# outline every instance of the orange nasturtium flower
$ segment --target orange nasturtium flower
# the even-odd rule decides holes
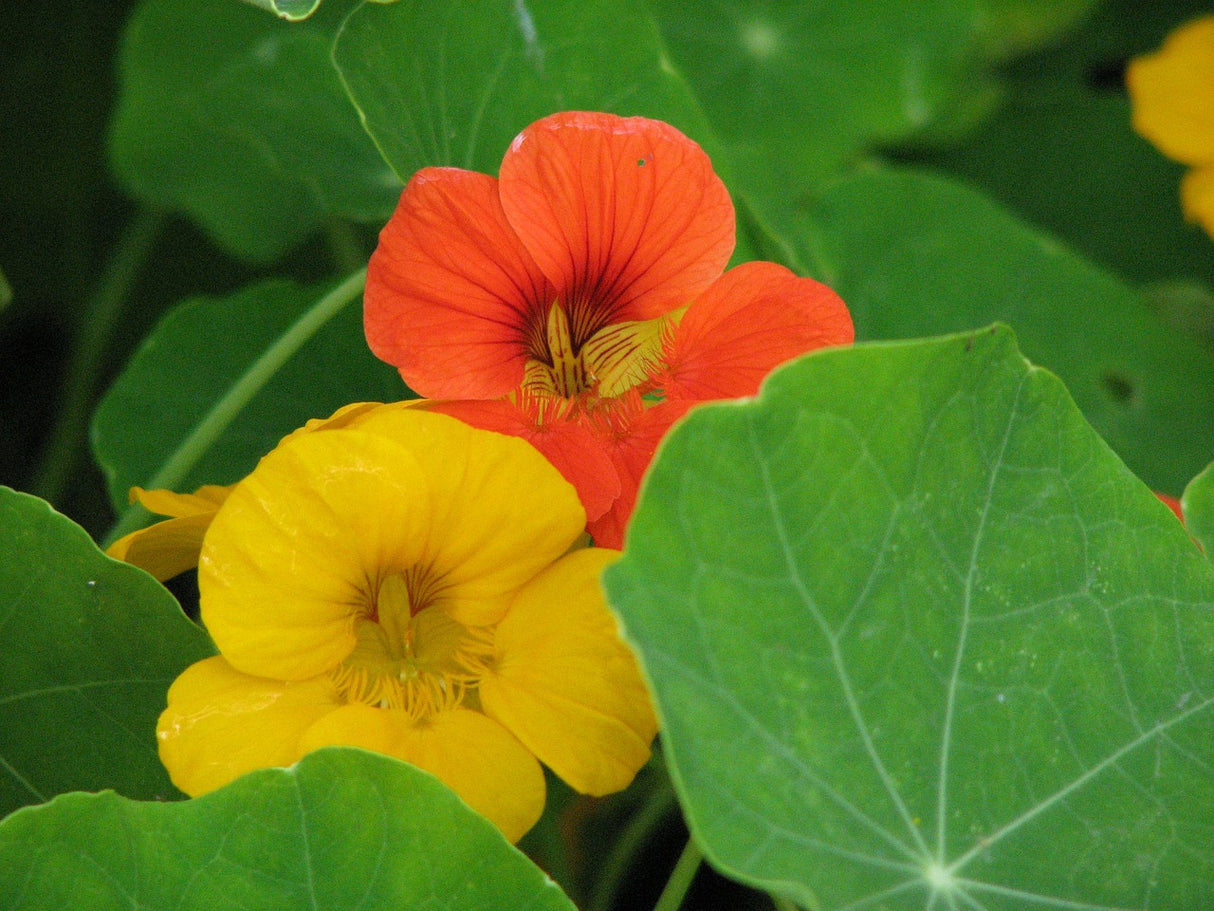
[[[1127,85],[1132,103],[1134,128],[1167,156],[1191,168],[1181,182],[1181,200],[1186,217],[1214,236],[1214,18],[1213,14],[1192,21],[1174,31],[1157,52],[1132,60],[1127,72]]]
[[[703,149],[665,122],[595,113],[567,111],[527,126],[506,151],[498,178],[457,168],[424,168],[411,178],[368,266],[364,327],[373,352],[396,367],[409,387],[435,401],[426,405],[480,427],[523,437],[544,453],[579,492],[596,543],[619,547],[641,478],[661,435],[696,402],[754,394],[769,369],[810,349],[852,342],[854,330],[846,307],[833,292],[774,263],[750,262],[723,273],[735,245],[735,209]]]
[[[434,773],[515,841],[537,821],[545,799],[541,761],[581,793],[604,794],[625,788],[648,756],[656,725],[640,672],[603,599],[598,576],[618,552],[579,546],[586,518],[575,491],[535,449],[519,439],[473,428],[451,417],[385,405],[365,412],[345,427],[289,436],[232,490],[206,533],[199,566],[201,615],[221,654],[191,665],[173,684],[158,725],[160,755],[175,784],[191,796],[210,791],[255,768],[291,765],[312,748],[344,744],[387,753]]]

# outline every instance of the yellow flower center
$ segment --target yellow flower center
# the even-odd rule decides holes
[[[592,391],[600,397],[614,397],[644,382],[651,376],[660,357],[664,334],[673,327],[681,313],[642,321],[627,321],[607,325],[580,339],[572,326],[565,310],[558,301],[549,308],[542,344],[532,344],[531,358],[526,363],[523,386],[532,392],[572,399]]]
[[[349,702],[402,710],[414,718],[421,718],[463,703],[484,673],[492,650],[492,630],[464,626],[438,607],[425,606],[426,579],[423,573],[392,574],[382,579],[368,613],[356,620],[357,642],[353,650],[334,672],[334,680],[343,697]]]

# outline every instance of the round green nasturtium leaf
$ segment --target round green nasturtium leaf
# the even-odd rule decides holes
[[[1186,487],[1181,501],[1187,529],[1201,545],[1210,559],[1214,560],[1214,463],[1210,464]]]
[[[954,104],[958,91],[970,83],[975,55],[974,0],[805,0],[795,3],[753,3],[746,0],[726,0],[709,4],[693,0],[657,0],[652,6],[674,63],[684,75],[739,166],[739,188],[778,207],[796,202],[813,187],[872,147],[921,130]]]
[[[303,286],[281,281],[260,282],[224,298],[191,298],[169,313],[143,343],[99,405],[93,424],[94,452],[106,474],[114,504],[123,510],[132,485],[192,490],[204,484],[230,484],[240,479],[285,435],[313,418],[324,417],[351,401],[394,401],[410,394],[395,370],[379,361],[367,349],[361,323],[361,273],[336,286]]]
[[[120,59],[120,94],[110,136],[110,158],[116,174],[128,190],[150,207],[186,212],[234,255],[253,261],[274,261],[333,216],[373,224],[388,219],[402,187],[365,133],[329,58],[336,30],[350,2],[330,2],[306,22],[289,24],[236,0],[142,0],[128,25]]]
[[[1085,415],[1123,460],[1154,488],[1175,495],[1209,462],[1214,449],[1214,358],[1196,339],[1182,335],[1152,312],[1132,288],[1019,220],[987,197],[955,181],[912,171],[892,170],[856,174],[833,183],[813,209],[813,222],[801,239],[806,255],[816,258],[818,275],[848,303],[860,340],[922,337],[976,328],[997,321],[1012,325],[1027,356],[1060,376]]]
[[[190,664],[215,652],[207,636],[184,616],[173,597],[146,573],[102,555],[85,531],[35,497],[0,487],[0,628],[4,647],[0,651],[0,815],[67,791],[113,789],[129,797],[166,799],[179,796],[158,760],[155,727],[171,682]],[[0,896],[15,894],[0,887]]]
[[[817,352],[773,373],[755,400],[696,409],[664,442],[646,480],[621,561],[606,571],[605,586],[653,686],[669,765],[695,835],[720,869],[812,908],[905,911],[1063,909],[1181,911],[1214,906],[1214,571],[1173,516],[1091,430],[1056,377],[1025,362],[1007,330]]]
[[[306,909],[381,911],[575,911],[558,887],[435,777],[394,759],[353,749],[331,748],[312,753],[291,768],[256,771],[211,794],[180,803],[139,803],[109,793],[64,795],[46,805],[22,811],[0,824],[0,909],[122,911],[135,907],[149,911],[212,911],[223,908],[270,911]]]
[[[655,26],[646,6],[637,0],[608,0],[591,4],[549,0],[487,5],[476,0],[435,0],[361,6],[346,19],[333,52],[339,71],[373,138],[402,180],[423,166],[455,166],[495,174],[511,141],[528,124],[551,113],[566,110],[597,110],[658,118],[673,124],[713,151],[703,117],[683,81],[669,67]]]

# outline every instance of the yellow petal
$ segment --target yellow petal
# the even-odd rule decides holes
[[[511,842],[516,842],[541,816],[545,798],[545,786],[542,770],[534,757],[503,727],[478,712],[459,708],[447,710],[414,723],[404,712],[351,704],[321,718],[307,733],[303,742],[308,750],[328,745],[354,746],[391,755],[432,773],[459,794],[468,805],[497,825]]]
[[[581,352],[587,371],[598,384],[598,394],[603,397],[614,397],[649,380],[655,372],[661,356],[663,339],[681,316],[681,311],[645,321],[627,321],[608,325],[589,339]]]
[[[1183,177],[1181,184],[1181,195],[1184,214],[1189,221],[1199,224],[1210,236],[1214,238],[1214,167],[1194,168]]]
[[[168,691],[168,706],[160,716],[157,728],[160,756],[175,786],[193,797],[215,789],[248,772],[259,768],[289,766],[302,757],[301,737],[314,723],[337,707],[336,694],[331,682],[322,677],[296,683],[283,683],[246,675],[232,668],[222,657],[215,656],[193,664],[174,683]]]
[[[146,490],[136,487],[131,489],[131,497],[153,513],[174,517],[126,535],[114,542],[105,552],[110,556],[142,568],[162,582],[197,566],[203,538],[219,507],[229,494],[231,487],[207,485],[190,494],[180,494],[166,490]]]
[[[594,548],[569,553],[520,592],[496,630],[493,669],[481,680],[479,693],[485,713],[500,722],[543,762],[579,792],[601,795],[625,788],[647,759],[657,727],[651,704],[633,653],[620,637],[616,620],[606,605],[599,580],[602,569],[620,555],[616,551]]]
[[[501,618],[516,590],[568,550],[584,531],[585,514],[575,490],[532,445],[516,437],[475,429],[451,417],[415,409],[379,410],[358,423],[358,431],[390,436],[411,451],[435,494],[429,541],[422,561],[433,584],[427,604],[439,606],[464,625],[486,626]]]
[[[105,552],[110,556],[141,568],[162,582],[166,581],[197,566],[204,536],[214,517],[213,513],[166,520],[127,535],[114,542]]]
[[[1174,31],[1156,53],[1135,59],[1127,70],[1127,82],[1132,104],[1134,129],[1171,158],[1190,165],[1214,164],[1214,16],[1206,16],[1193,21]]]
[[[182,517],[215,513],[230,493],[234,485],[204,485],[191,494],[183,494],[163,489],[144,489],[137,486],[130,489],[131,502],[138,502],[152,513],[173,517]]]
[[[214,521],[203,545],[199,571],[202,619],[222,653],[239,670],[279,680],[302,680],[333,669],[355,646],[354,621],[370,612],[383,577],[415,565],[424,555],[431,522],[431,492],[419,465],[407,449],[387,437],[354,428],[296,435],[285,440],[234,490]]]

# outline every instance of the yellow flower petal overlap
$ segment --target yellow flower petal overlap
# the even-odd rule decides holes
[[[399,406],[368,406],[336,423],[322,423],[288,436],[232,491],[207,531],[199,567],[201,614],[222,655],[190,667],[174,685],[158,727],[161,756],[175,783],[189,794],[204,793],[253,768],[289,764],[318,746],[341,744],[382,751],[434,773],[515,841],[539,818],[545,798],[541,760],[576,789],[599,795],[625,787],[648,757],[656,724],[640,672],[604,600],[598,577],[617,552],[581,548],[585,516],[575,491],[537,450],[521,439],[472,428],[451,417]]]
[[[322,677],[300,682],[284,682],[246,675],[236,670],[223,658],[217,655],[191,665],[169,688],[168,707],[158,721],[159,754],[177,787],[191,796],[213,790],[247,772],[266,767],[291,765],[305,754],[299,738],[315,723],[340,706],[336,686],[327,678]]]
[[[520,591],[504,620],[497,626],[491,672],[480,681],[480,696],[485,713],[513,731],[532,752],[576,790],[601,796],[624,788],[647,758],[657,725],[633,654],[621,644],[616,620],[607,607],[597,580],[602,570],[619,556],[617,551],[597,548],[575,551],[545,570]]]
[[[230,486],[205,485],[191,494],[181,494],[166,490],[147,490],[137,487],[131,488],[131,502],[137,502],[153,513],[171,518],[124,536],[110,545],[106,552],[109,556],[140,567],[162,582],[196,567],[203,539],[211,521],[231,490]]]
[[[1134,59],[1127,69],[1126,82],[1132,105],[1132,122],[1135,130],[1169,157],[1194,169],[1184,179],[1181,189],[1183,208],[1187,218],[1202,225],[1214,237],[1214,14],[1196,19],[1176,29],[1157,52]]]

